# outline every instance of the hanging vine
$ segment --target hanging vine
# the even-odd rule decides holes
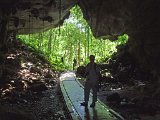
[[[62,12],[62,4],[61,0],[59,0],[59,25],[58,23],[59,29],[59,36],[61,32],[60,25]]]

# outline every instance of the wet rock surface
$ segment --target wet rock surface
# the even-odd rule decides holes
[[[51,68],[49,63],[42,57],[37,55],[30,49],[25,46],[20,42],[18,41],[14,41],[14,46],[12,46],[10,50],[5,52],[2,55],[4,60],[0,66],[2,71],[3,71],[0,76],[0,120],[59,120],[70,119],[68,118],[67,117],[67,112],[64,107],[62,95],[59,92],[58,82],[59,72],[55,71]]]

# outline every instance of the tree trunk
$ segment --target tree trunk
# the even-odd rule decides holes
[[[78,64],[80,67],[80,60],[81,62],[80,53],[80,40],[78,43]]]

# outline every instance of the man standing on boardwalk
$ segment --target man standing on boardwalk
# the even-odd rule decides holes
[[[85,72],[86,80],[84,88],[84,102],[80,104],[83,106],[87,107],[88,105],[90,91],[92,88],[93,93],[92,104],[91,103],[90,107],[95,107],[95,106],[97,99],[97,98],[98,82],[100,73],[100,69],[99,68],[95,62],[95,57],[94,55],[90,55],[89,60],[90,58],[90,62],[87,64]]]

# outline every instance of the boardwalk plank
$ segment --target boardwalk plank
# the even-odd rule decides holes
[[[125,120],[120,115],[105,105],[99,100],[98,101],[96,104],[95,108],[81,106],[80,103],[83,102],[84,98],[84,90],[82,85],[76,80],[75,75],[76,74],[68,72],[63,74],[62,74],[60,78],[60,85],[62,92],[64,96],[65,101],[69,111],[72,117],[72,119],[77,120]],[[91,104],[92,96],[92,94],[90,94],[90,99],[89,104]]]

